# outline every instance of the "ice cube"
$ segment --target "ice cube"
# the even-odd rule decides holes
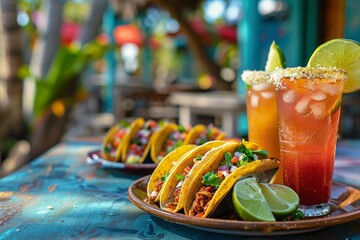
[[[333,84],[318,84],[317,86],[320,90],[333,96],[339,94],[341,90],[337,85]]]
[[[260,93],[262,97],[266,99],[270,99],[274,97],[275,93],[273,92],[262,92]]]
[[[308,106],[310,99],[307,97],[305,97],[303,98],[296,103],[295,108],[296,112],[297,112],[301,114],[303,114],[307,112]]]
[[[252,107],[257,107],[259,103],[259,96],[254,94],[251,96],[250,103]]]
[[[270,85],[267,83],[258,83],[260,84],[256,84],[252,85],[252,89],[255,91],[261,91],[266,89],[269,88]]]
[[[310,103],[310,108],[312,113],[316,119],[323,119],[327,116],[326,105],[324,102],[316,102],[311,104]]]
[[[293,103],[295,99],[295,90],[290,90],[286,92],[283,95],[283,101],[286,103]]]
[[[313,96],[312,94],[312,99],[316,101],[322,101],[326,99],[327,98],[326,94],[320,92],[316,92]]]

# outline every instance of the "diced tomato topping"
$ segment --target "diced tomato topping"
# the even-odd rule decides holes
[[[157,126],[157,122],[153,120],[149,120],[149,128],[151,129],[156,127]]]
[[[135,144],[131,144],[130,146],[130,150],[136,151],[135,150],[137,149],[137,145]]]
[[[231,160],[232,163],[237,164],[239,161],[239,157],[238,156],[234,156]]]
[[[192,169],[190,168],[192,167],[188,166],[183,170],[187,173],[190,173],[188,172]]]
[[[113,143],[114,148],[117,148],[121,141],[121,139],[120,138],[116,138]]]
[[[119,131],[118,131],[116,135],[114,136],[117,138],[121,138],[125,135],[126,131],[127,130],[123,129]]]

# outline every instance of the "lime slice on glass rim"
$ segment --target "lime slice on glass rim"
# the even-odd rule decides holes
[[[286,61],[285,56],[281,48],[273,41],[270,47],[267,60],[265,67],[265,71],[272,71],[277,67],[286,67]]]
[[[232,196],[233,203],[235,210],[242,219],[248,221],[266,221],[268,222],[275,221],[275,218],[271,211],[271,210],[262,192],[260,187],[255,178],[246,178],[236,182],[236,183],[233,189]]]
[[[340,69],[344,69],[347,73],[348,79],[345,83],[343,93],[350,93],[356,91],[360,89],[360,47],[358,42],[352,40],[339,38],[328,41],[318,47],[313,53],[308,62],[308,66],[313,67],[323,66],[324,67],[336,67]]]
[[[299,205],[299,201],[300,201],[299,197],[295,191],[288,187],[283,185],[276,184],[258,183],[266,200],[272,212],[276,219],[282,219],[291,215],[296,211]]]

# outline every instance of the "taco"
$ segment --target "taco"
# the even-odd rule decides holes
[[[212,214],[222,200],[232,188],[236,181],[243,177],[253,174],[279,168],[280,162],[278,159],[270,159],[266,150],[261,150],[257,144],[243,141],[242,143],[233,142],[227,143],[222,146],[217,148],[217,151],[213,154],[205,156],[208,159],[203,159],[203,163],[202,167],[196,174],[191,176],[191,183],[186,195],[184,205],[184,211],[186,215],[201,217],[207,217]]]
[[[165,210],[173,212],[177,212],[182,209],[186,194],[190,183],[189,179],[192,174],[196,174],[202,166],[201,162],[205,155],[211,152],[218,147],[226,143],[225,141],[215,140],[217,141],[211,141],[199,146],[198,146],[190,151],[180,159],[174,167],[167,179],[163,187],[164,191],[160,197],[160,207]]]
[[[132,127],[139,124],[144,120],[140,118],[136,119],[131,123],[126,121],[121,121],[117,124],[108,130],[104,137],[102,142],[101,153],[104,159],[111,161],[120,161],[121,159],[121,149],[123,140],[125,139],[129,132]]]
[[[146,120],[148,121],[142,123],[142,125],[138,124],[132,128],[131,128],[129,133],[126,137],[123,142],[122,151],[122,161],[126,163],[143,163],[149,152],[153,139],[160,127],[157,121],[151,120]]]
[[[226,133],[212,124],[210,124],[206,126],[202,124],[198,124],[191,129],[189,133],[189,138],[188,143],[199,145],[201,145],[209,141],[218,140],[222,140],[226,137]]]
[[[153,140],[153,143],[150,152],[151,157],[154,163],[158,163],[170,152],[180,146],[185,145],[188,143],[189,136],[188,133],[189,132],[184,126],[173,123],[166,123],[162,129],[156,135]]]
[[[147,193],[149,200],[154,202],[158,202],[162,193],[164,184],[173,168],[181,157],[187,154],[188,152],[196,147],[196,145],[188,144],[190,145],[184,145],[177,148],[165,156],[161,162],[157,166],[153,172],[148,182],[147,189]]]

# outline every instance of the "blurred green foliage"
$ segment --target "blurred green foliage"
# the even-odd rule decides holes
[[[41,79],[36,79],[36,77],[31,74],[29,66],[25,65],[19,70],[19,77],[30,81],[34,80],[36,83],[36,90],[33,108],[34,116],[39,117],[43,113],[50,108],[51,104],[61,96],[61,92],[66,90],[65,88],[70,81],[79,76],[86,67],[89,62],[102,58],[107,50],[109,50],[109,46],[100,44],[97,39],[82,46],[73,46],[75,45],[60,47],[57,53],[49,71],[45,78]]]

